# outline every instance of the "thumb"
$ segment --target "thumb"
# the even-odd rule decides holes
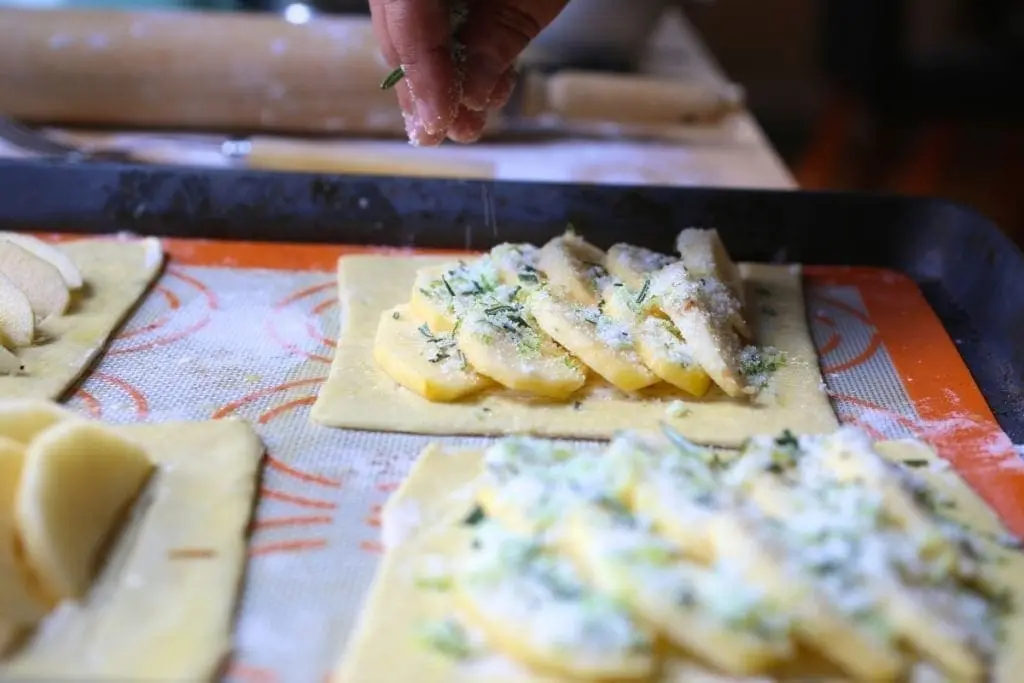
[[[465,46],[465,79],[463,83],[463,103],[468,109],[480,111],[487,108],[491,94],[501,77],[511,66],[532,39],[556,17],[569,0],[485,0],[473,4],[467,21],[458,37]]]

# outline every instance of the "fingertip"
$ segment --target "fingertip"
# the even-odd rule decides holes
[[[470,66],[466,72],[462,96],[463,105],[471,110],[482,111],[488,107],[491,94],[505,70],[505,66],[489,55],[482,53],[475,53],[467,56],[467,62]]]
[[[458,114],[448,129],[447,134],[448,139],[461,144],[471,144],[477,142],[482,136],[487,120],[488,115],[486,111],[473,111],[464,106],[459,109]]]
[[[402,113],[406,134],[411,145],[428,147],[437,145],[444,140],[446,127],[440,131],[431,131],[424,126],[419,113],[418,107],[409,83],[404,80],[395,88]]]

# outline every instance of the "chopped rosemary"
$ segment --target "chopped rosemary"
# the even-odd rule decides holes
[[[541,282],[541,271],[527,263],[523,263],[516,274],[519,276],[519,282],[528,283],[531,285],[539,285]]]
[[[780,436],[775,439],[775,442],[778,446],[792,448],[798,448],[799,445],[796,437],[789,429],[785,429]]]
[[[380,85],[380,90],[387,90],[392,88],[405,77],[405,72],[403,67],[399,66],[388,74],[383,80]]]
[[[516,313],[517,309],[513,306],[506,304],[499,304],[483,310],[486,315],[491,316],[501,313]]]
[[[928,460],[924,459],[906,459],[901,461],[903,465],[908,467],[917,468],[924,467],[928,465]]]
[[[425,645],[443,655],[456,659],[465,659],[472,655],[472,648],[467,635],[463,628],[453,620],[448,619],[438,621],[428,622],[420,625],[418,632],[419,639]]]
[[[444,276],[442,276],[441,281],[444,285],[450,296],[454,298],[457,294],[455,292]]]
[[[461,321],[457,321],[451,332],[439,336],[432,333],[426,323],[420,326],[418,330],[434,348],[432,354],[427,356],[427,360],[432,363],[439,363],[455,356],[459,361],[464,370],[467,365],[465,358],[462,353],[456,346],[456,341],[455,336],[458,330]]]
[[[636,299],[636,304],[638,305],[642,304],[647,297],[650,289],[651,283],[650,279],[646,279]]]
[[[486,519],[486,514],[480,505],[476,505],[463,521],[463,525],[470,526],[475,526]]]
[[[752,346],[747,346],[740,354],[740,370],[752,385],[758,388],[764,388],[768,383],[771,375],[781,367],[785,365],[785,357],[779,350],[772,347],[759,348]]]

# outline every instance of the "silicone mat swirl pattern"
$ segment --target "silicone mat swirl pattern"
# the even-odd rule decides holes
[[[333,265],[342,248],[168,242],[172,264],[69,403],[83,412],[112,422],[241,416],[256,425],[268,449],[250,548],[250,562],[237,628],[235,657],[225,676],[229,681],[261,683],[323,681],[337,661],[378,562],[379,509],[418,453],[433,438],[329,429],[309,422],[308,411],[328,371],[340,322]],[[933,443],[997,508],[1016,531],[1024,531],[1024,515],[1012,502],[1024,492],[1024,473],[1006,436],[1000,431],[949,340],[912,282],[889,271],[814,267],[807,270],[807,306],[825,378],[840,418],[862,426],[877,438],[921,437]],[[448,438],[449,443],[482,444],[486,439]]]

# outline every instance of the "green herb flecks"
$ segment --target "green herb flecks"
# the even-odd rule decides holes
[[[462,523],[467,526],[475,526],[485,520],[487,516],[486,514],[480,505],[476,505],[463,521]]]
[[[757,348],[751,345],[742,350],[740,357],[740,371],[751,385],[756,388],[761,389],[767,386],[773,373],[785,365],[785,357],[781,351],[772,347]]]
[[[925,467],[929,464],[928,460],[924,459],[907,459],[900,461],[904,466],[912,468],[918,468]]]
[[[431,348],[427,356],[427,360],[432,363],[440,363],[454,357],[459,362],[461,369],[466,370],[467,362],[461,351],[457,348],[456,335],[461,321],[457,321],[451,332],[441,335],[435,335],[424,322],[418,329],[421,335],[425,337]]]
[[[446,277],[442,276],[441,281],[443,284],[449,295],[453,298],[457,295],[447,280]]]
[[[482,316],[478,319],[481,323],[494,330],[496,334],[501,334],[515,345],[518,352],[523,355],[535,354],[539,351],[541,344],[541,338],[530,321],[523,305],[514,301],[504,302],[493,296],[494,303],[482,309]],[[476,334],[487,343],[492,343],[495,335],[490,335],[482,330],[475,330]]]
[[[400,82],[405,76],[405,72],[403,67],[399,66],[388,74],[380,84],[380,90],[387,90],[392,88]]]
[[[795,449],[799,446],[797,438],[789,429],[785,429],[780,436],[775,439],[776,444],[781,447],[791,448]]]
[[[421,624],[417,634],[419,639],[423,644],[441,654],[457,660],[465,659],[472,655],[472,648],[468,636],[462,626],[452,619],[445,619]]]
[[[635,301],[638,306],[643,304],[649,293],[651,285],[650,279],[646,279]]]
[[[417,576],[414,581],[417,588],[438,592],[445,592],[451,589],[452,583],[451,577],[447,576]]]
[[[519,281],[530,284],[539,284],[541,280],[539,270],[528,264],[523,264],[517,274]]]

